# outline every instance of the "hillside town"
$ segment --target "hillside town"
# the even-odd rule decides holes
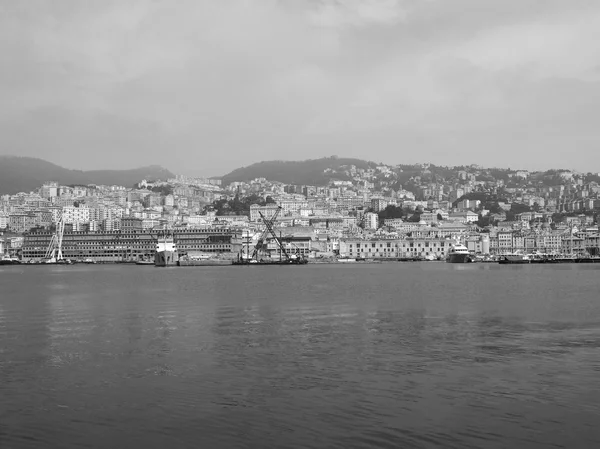
[[[600,174],[560,170],[533,173],[526,170],[483,169],[477,166],[439,167],[428,164],[412,166],[372,165],[364,169],[350,164],[325,170],[327,185],[295,185],[259,178],[246,182],[236,181],[223,186],[221,179],[198,178],[179,175],[172,179],[140,181],[133,187],[110,185],[63,185],[49,181],[34,191],[0,196],[0,253],[29,260],[42,258],[60,220],[64,225],[64,253],[75,258],[88,258],[105,262],[151,257],[158,231],[168,229],[180,235],[180,252],[210,254],[214,257],[234,257],[247,245],[254,245],[261,235],[265,219],[271,219],[286,246],[311,260],[359,258],[378,260],[416,259],[435,260],[443,258],[453,244],[462,243],[473,254],[482,257],[513,253],[531,253],[599,255],[599,236],[597,214],[600,210]],[[267,247],[277,251],[277,245],[269,241]]]

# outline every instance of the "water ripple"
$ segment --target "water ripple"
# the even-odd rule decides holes
[[[16,278],[1,274],[0,291],[11,293],[0,298],[0,443],[7,448],[82,447],[194,447],[361,448],[599,447],[600,393],[600,304],[592,299],[597,289],[597,271],[586,268],[564,274],[551,267],[528,268],[527,277],[494,266],[458,271],[443,264],[380,265],[365,267],[305,267],[301,270],[276,270],[277,276],[259,277],[254,270],[236,270],[237,282],[231,282],[231,271],[220,268],[201,270],[141,270],[136,267],[74,267],[68,270],[25,270]]]

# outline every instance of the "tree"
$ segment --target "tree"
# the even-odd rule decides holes
[[[406,215],[402,209],[402,208],[392,205],[388,205],[386,208],[378,213],[379,221],[381,223],[383,223],[385,219],[391,219],[402,218]]]
[[[173,194],[173,187],[169,185],[162,185],[160,186],[154,186],[149,189],[150,191],[161,194],[162,196],[166,196],[172,194]]]
[[[499,206],[498,202],[492,202],[494,203],[489,203],[485,205],[485,208],[491,212],[489,213],[495,214],[499,214],[503,213],[503,209]]]
[[[263,198],[255,194],[244,197],[240,197],[237,193],[234,198],[230,200],[222,199],[214,201],[212,206],[218,216],[225,215],[249,215],[251,205],[256,204],[260,206],[264,206],[268,204],[276,204],[272,197],[268,197],[263,200]]]
[[[437,219],[438,221],[442,221],[444,220],[443,216],[439,213],[437,213]]]
[[[511,212],[516,215],[524,212],[528,212],[532,210],[531,209],[530,207],[524,204],[518,203],[512,203],[511,206],[510,212]]]
[[[490,215],[482,216],[482,214],[479,214],[478,219],[476,223],[479,227],[483,228],[490,225]]]

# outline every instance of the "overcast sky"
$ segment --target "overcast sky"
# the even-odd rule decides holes
[[[184,174],[217,175],[260,160],[313,158],[334,155],[355,157],[393,164],[423,162],[449,165],[477,163],[487,166],[538,169],[561,167],[600,172],[600,0],[323,0],[120,0],[70,1],[0,0],[0,153],[38,156],[70,168],[129,168],[155,163]]]

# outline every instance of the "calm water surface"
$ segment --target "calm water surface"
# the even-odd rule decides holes
[[[0,448],[106,448],[111,447],[178,448],[388,448],[600,448],[600,266],[505,266],[485,264],[463,265],[424,263],[418,264],[337,265],[289,267],[207,267],[162,269],[134,266],[0,267]]]

